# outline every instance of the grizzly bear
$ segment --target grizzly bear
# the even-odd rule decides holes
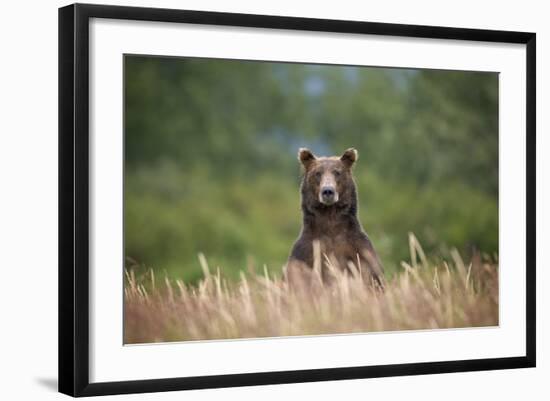
[[[301,148],[297,156],[304,168],[301,184],[301,206],[303,217],[302,230],[291,251],[286,267],[285,276],[291,284],[304,280],[309,283],[314,264],[321,266],[321,276],[323,281],[330,281],[325,261],[327,259],[338,269],[352,273],[350,269],[355,269],[370,283],[382,289],[384,276],[381,263],[368,236],[363,229],[357,217],[358,206],[356,185],[352,173],[352,168],[358,157],[357,151],[352,148],[345,151],[341,157],[316,157],[309,149]],[[321,260],[314,260],[317,251],[317,259],[321,256]]]

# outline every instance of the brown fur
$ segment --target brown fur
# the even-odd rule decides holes
[[[299,237],[293,247],[287,264],[286,275],[291,283],[302,280],[309,280],[314,262],[314,242],[318,241],[320,245],[320,254],[325,255],[341,269],[349,270],[349,262],[360,268],[364,278],[382,288],[383,282],[383,271],[382,266],[370,240],[364,231],[357,217],[357,196],[356,187],[352,174],[352,167],[358,157],[355,149],[349,149],[340,157],[317,157],[306,149],[299,149],[299,159],[305,169],[301,185],[301,204],[303,216],[303,226]],[[326,203],[321,192],[326,188],[333,189],[337,200],[333,203]],[[323,280],[328,279],[327,270],[323,269]]]

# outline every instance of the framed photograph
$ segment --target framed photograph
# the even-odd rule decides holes
[[[74,396],[84,396],[531,367],[535,366],[535,33],[163,9],[78,4],[59,9],[59,391]]]

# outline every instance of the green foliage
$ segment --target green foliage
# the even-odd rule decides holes
[[[407,232],[415,232],[430,254],[446,256],[448,243],[467,251],[474,246],[490,253],[498,251],[498,74],[490,73],[328,66],[218,60],[126,56],[125,65],[125,253],[131,260],[188,281],[197,281],[201,271],[196,254],[203,252],[213,267],[220,265],[229,277],[247,265],[262,268],[264,264],[279,274],[301,226],[297,148],[304,145],[321,155],[338,154],[348,147],[357,147],[360,156],[355,172],[360,198],[360,218],[390,274],[408,254]]]

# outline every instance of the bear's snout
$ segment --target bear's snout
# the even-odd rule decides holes
[[[327,205],[330,205],[338,201],[338,195],[334,187],[332,186],[325,186],[321,188],[320,195],[320,202]]]

